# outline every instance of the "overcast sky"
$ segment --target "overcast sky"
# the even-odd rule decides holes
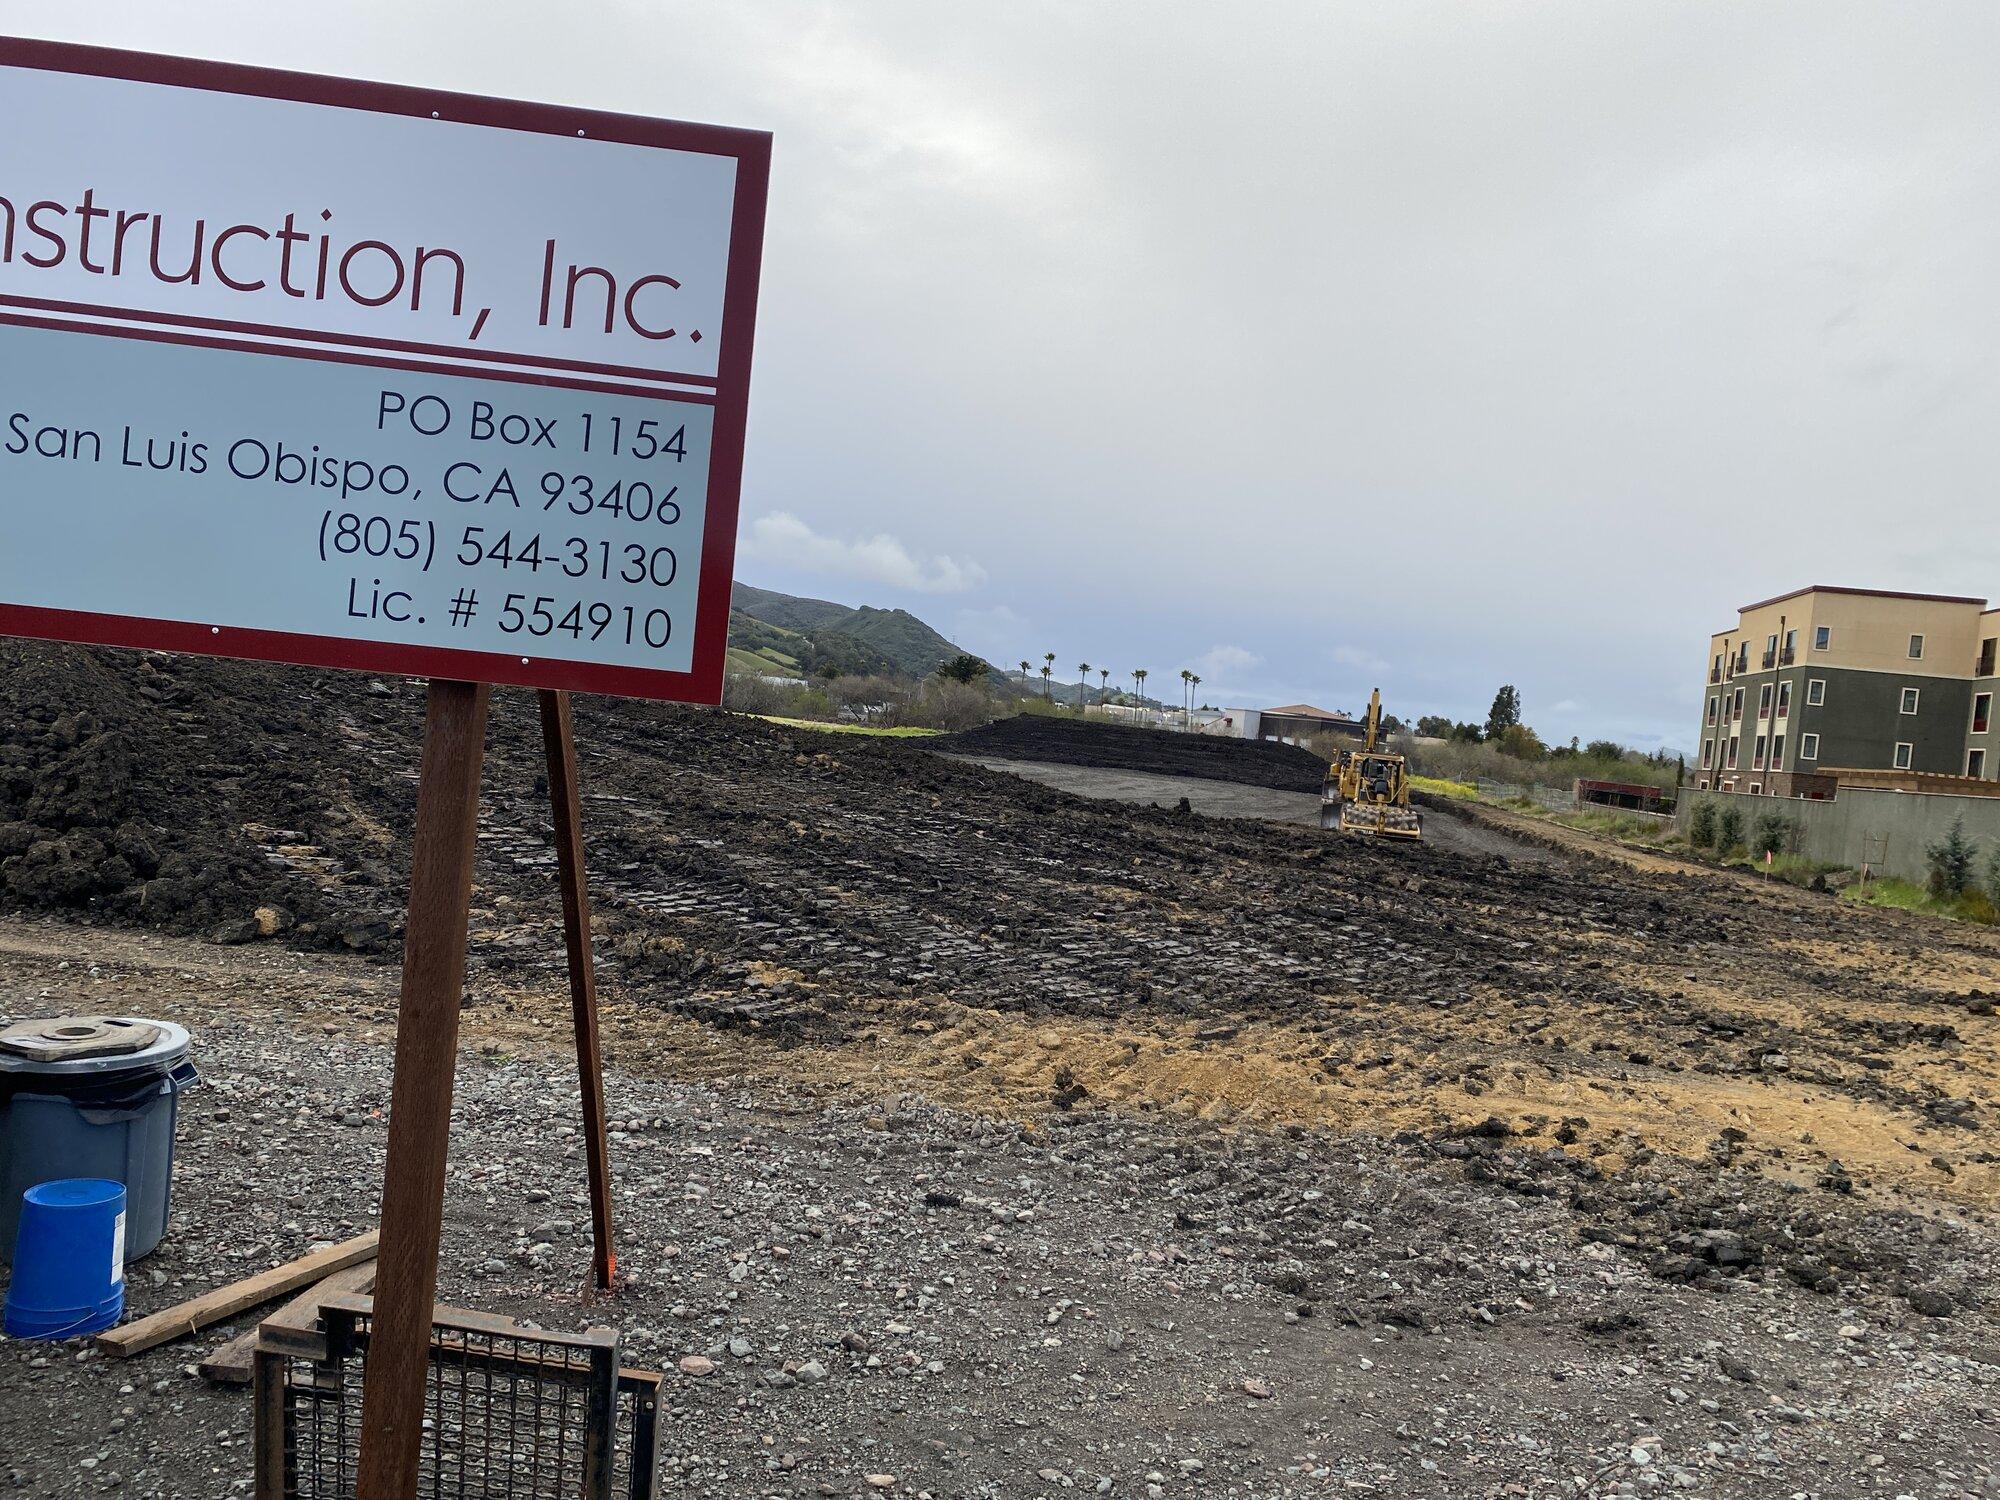
[[[0,0],[0,24],[18,33],[764,128],[777,136],[737,576],[767,587],[910,609],[998,663],[1054,652],[1165,681],[1192,665],[1210,702],[1359,706],[1379,683],[1393,712],[1481,718],[1497,684],[1513,681],[1542,733],[1691,745],[1708,638],[1743,602],[1815,582],[2000,596],[1994,362],[2000,310],[2000,6],[1975,4],[1297,3],[552,4],[497,0],[295,5]]]

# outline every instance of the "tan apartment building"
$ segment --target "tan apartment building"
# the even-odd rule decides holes
[[[1781,796],[1824,796],[1832,783],[1826,773],[1841,770],[1896,771],[1992,779],[2000,776],[2000,744],[1992,743],[2000,612],[1979,598],[1815,586],[1742,607],[1735,628],[1714,634],[1709,645],[1695,788]]]

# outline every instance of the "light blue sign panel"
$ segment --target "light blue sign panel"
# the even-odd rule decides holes
[[[711,405],[70,332],[0,325],[0,603],[171,621],[684,672],[691,667],[713,422]]]

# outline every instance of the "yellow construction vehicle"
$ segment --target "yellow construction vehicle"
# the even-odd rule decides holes
[[[1410,806],[1410,776],[1405,757],[1377,747],[1380,740],[1381,702],[1379,688],[1372,693],[1366,723],[1366,737],[1362,748],[1340,750],[1329,766],[1322,792],[1321,828],[1364,833],[1385,837],[1418,840],[1422,837],[1421,813]]]

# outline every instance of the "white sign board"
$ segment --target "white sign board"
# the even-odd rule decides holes
[[[721,684],[770,138],[754,133],[40,43],[0,40],[0,93],[15,120],[61,121],[60,129],[0,133],[0,632],[427,675],[714,702]]]

